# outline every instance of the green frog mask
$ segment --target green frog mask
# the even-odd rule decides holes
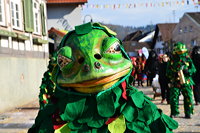
[[[122,42],[115,37],[116,33],[112,31],[106,27],[101,25],[97,23],[91,24],[93,23],[87,23],[82,25],[75,27],[75,30],[68,33],[63,39],[60,45],[60,48],[57,53],[57,64],[53,71],[57,74],[53,74],[53,78],[56,83],[60,86],[65,88],[69,88],[82,93],[96,93],[105,90],[109,88],[117,82],[122,77],[131,72],[132,66],[131,62],[129,58],[122,47]]]
[[[173,53],[176,54],[180,55],[186,53],[187,51],[186,45],[183,43],[179,42],[175,44],[173,49]]]

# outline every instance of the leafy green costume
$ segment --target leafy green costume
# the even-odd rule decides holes
[[[43,74],[42,82],[40,86],[40,90],[39,99],[40,109],[43,109],[45,105],[46,107],[47,103],[48,105],[50,101],[51,103],[54,97],[54,93],[56,86],[54,82],[52,80],[52,73],[54,66],[56,62],[55,62],[56,60],[56,56],[54,52],[50,58],[47,71]]]
[[[74,31],[72,31],[65,35],[60,45],[60,48],[57,53],[57,64],[54,68],[52,74],[52,78],[56,85],[54,93],[54,100],[45,105],[44,108],[40,109],[34,124],[28,131],[30,133],[79,133],[128,133],[134,132],[139,133],[167,133],[178,127],[178,123],[166,115],[151,102],[149,98],[135,88],[130,85],[133,78],[130,76],[132,68],[131,62],[128,56],[125,52],[119,40],[115,37],[115,33],[106,27],[96,23],[88,23],[78,26],[76,26]]]
[[[192,61],[188,54],[185,44],[179,42],[174,45],[173,55],[169,62],[167,69],[167,75],[170,80],[171,84],[170,89],[170,97],[171,115],[173,116],[177,116],[179,113],[178,107],[179,103],[179,98],[180,92],[183,94],[184,98],[184,110],[186,118],[190,118],[190,114],[193,114],[193,92],[191,86],[195,84],[194,83],[192,79],[192,75],[196,72],[195,66],[194,66]],[[182,71],[184,76],[183,77],[184,82],[185,83],[181,82],[181,78],[180,71]]]

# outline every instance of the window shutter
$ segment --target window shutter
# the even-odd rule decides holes
[[[23,0],[23,4],[24,10],[23,9],[24,13],[24,19],[25,31],[29,32],[33,32],[34,30],[34,26],[33,11],[33,4],[32,0]]]
[[[42,32],[42,36],[43,34],[45,37],[46,33],[46,27],[45,23],[46,25],[45,15],[44,8],[44,4],[43,3],[41,4],[40,5],[41,19]]]

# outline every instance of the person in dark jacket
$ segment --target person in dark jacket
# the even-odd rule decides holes
[[[159,76],[159,82],[161,89],[161,94],[162,98],[161,103],[162,103],[166,100],[169,105],[169,100],[170,102],[169,97],[170,99],[169,94],[170,94],[169,92],[169,88],[168,86],[169,80],[166,75],[167,64],[169,60],[169,56],[168,58],[167,54],[165,54],[160,57],[159,70],[159,74],[158,72]]]
[[[193,90],[195,103],[197,106],[200,102],[200,46],[195,46],[192,50],[191,59],[192,57],[193,63],[194,64],[197,71],[196,72],[193,77],[193,80],[195,83]]]
[[[146,64],[144,70],[144,71],[147,76],[147,86],[151,86],[152,84],[153,78],[154,78],[157,73],[158,75],[158,68],[159,64],[158,57],[157,53],[153,50],[151,50],[149,54],[149,56],[147,60],[146,59]]]

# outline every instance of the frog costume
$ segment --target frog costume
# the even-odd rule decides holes
[[[29,129],[29,133],[78,133],[129,133],[133,132],[140,133],[167,133],[178,127],[178,123],[168,116],[166,115],[151,102],[149,98],[135,88],[130,85],[132,81],[131,75],[132,65],[128,56],[125,52],[119,40],[114,36],[117,34],[106,27],[96,23],[88,23],[78,26],[76,26],[74,30],[65,35],[60,45],[57,55],[57,64],[54,68],[52,74],[52,78],[56,85],[53,98],[54,100],[45,105],[44,108],[40,109],[38,114],[35,120],[35,124]]]
[[[54,97],[54,93],[56,85],[52,80],[52,73],[53,69],[56,64],[56,58],[57,58],[55,53],[53,53],[50,57],[49,63],[47,68],[48,68],[46,72],[43,75],[42,82],[40,86],[39,102],[40,108],[41,109],[42,109],[47,105],[51,103],[49,102],[52,102]]]
[[[185,44],[179,42],[174,45],[174,46],[172,58],[170,60],[167,69],[167,75],[170,80],[171,85],[170,86],[170,101],[171,113],[171,117],[177,117],[179,114],[178,106],[179,104],[179,98],[180,92],[183,94],[184,98],[184,106],[185,118],[191,118],[191,114],[193,114],[193,91],[191,87],[194,83],[192,79],[192,76],[196,71],[195,67],[191,59],[188,54]]]

